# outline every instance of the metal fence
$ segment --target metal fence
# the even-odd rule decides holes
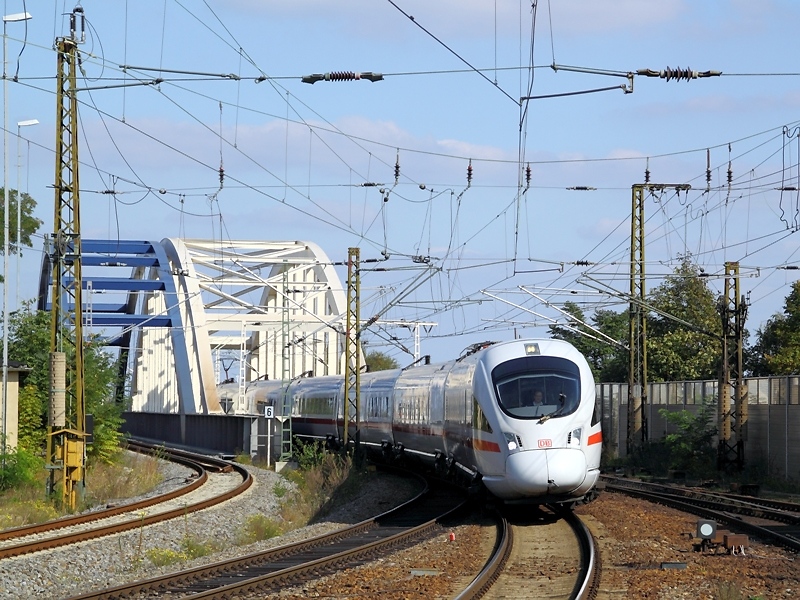
[[[800,439],[800,376],[782,376],[776,377],[746,378],[749,415],[747,425],[745,448],[746,464],[766,469],[775,477],[800,480],[800,445],[790,441]],[[648,427],[648,440],[659,440],[675,429],[663,416],[662,411],[673,412],[684,410],[696,413],[705,402],[717,402],[718,381],[679,381],[681,382],[648,383],[648,400],[645,410]],[[628,384],[614,383],[597,383],[596,388],[596,404],[602,418],[604,437],[604,450],[608,456],[626,456],[626,444]]]

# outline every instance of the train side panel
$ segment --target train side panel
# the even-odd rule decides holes
[[[392,419],[395,383],[400,372],[398,368],[397,370],[380,371],[363,375],[360,398],[361,402],[360,427],[361,433],[361,442],[373,446],[394,445],[394,435],[392,429]]]
[[[430,460],[437,452],[443,451],[442,443],[443,431],[442,426],[444,402],[443,398],[444,386],[448,373],[440,366],[430,366],[426,365],[405,370],[396,380],[394,392],[394,407],[392,427],[396,444],[408,451],[415,453]]]
[[[468,357],[464,360],[454,362],[450,367],[445,390],[444,423],[445,453],[448,459],[473,470],[475,469],[475,463],[472,440],[473,439],[470,418],[473,412],[472,408],[473,396],[472,389],[475,366],[474,357]]]
[[[602,434],[595,410],[595,386],[587,361],[573,346],[561,340],[517,340],[489,345],[448,363],[362,374],[359,439],[368,446],[401,455],[414,456],[446,468],[457,468],[483,481],[488,490],[504,501],[561,502],[582,497],[595,485],[599,474]],[[344,381],[341,375],[294,380],[287,389],[293,401],[292,416],[294,433],[323,439],[327,437],[343,438]],[[284,391],[280,381],[248,383],[249,403],[272,403],[279,415]],[[238,394],[238,387],[221,386],[220,393]],[[530,402],[538,394],[538,402]]]

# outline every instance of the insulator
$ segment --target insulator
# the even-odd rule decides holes
[[[698,77],[698,73],[690,68],[683,69],[679,67],[674,69],[668,67],[659,73],[660,77],[667,80],[674,79],[677,81],[683,80],[695,79]]]
[[[471,161],[470,159],[467,169],[467,182],[470,186],[472,179],[473,170],[472,166]]]
[[[396,159],[396,163],[394,169],[395,184],[397,184],[399,180],[400,173],[399,154],[398,154]]]
[[[526,187],[530,187],[531,177],[531,168],[529,162],[526,167]]]
[[[659,77],[668,80],[672,79],[679,80],[683,79],[687,80],[692,79],[714,77],[721,76],[722,71],[711,70],[699,72],[695,71],[690,68],[683,69],[679,67],[674,69],[667,67],[665,70],[657,71],[650,69],[641,69],[637,70],[636,74],[641,76],[652,77]]]
[[[729,158],[727,177],[728,186],[730,186],[732,182],[732,164],[730,158],[731,151],[732,151],[731,145],[729,142],[728,146]]]
[[[707,165],[706,176],[707,188],[710,188],[711,179],[710,158],[710,149],[707,149]]]
[[[331,72],[325,74],[325,81],[345,81],[356,80],[360,79],[360,73],[349,71],[343,72]]]

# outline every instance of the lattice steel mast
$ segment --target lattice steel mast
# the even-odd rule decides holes
[[[343,404],[343,442],[345,449],[350,439],[358,442],[360,404],[360,378],[361,364],[360,341],[360,273],[359,269],[360,257],[360,249],[352,246],[348,251],[348,264],[345,349],[345,386]]]
[[[292,408],[293,404],[290,392],[291,384],[290,325],[289,282],[289,266],[285,264],[282,274],[282,318],[281,322],[282,374],[283,389],[281,394],[282,402],[281,410],[278,418],[281,429],[281,452],[279,460],[285,462],[291,460],[293,452],[292,437]]]
[[[720,314],[722,322],[723,340],[723,354],[722,369],[719,385],[719,427],[718,468],[723,470],[733,467],[740,470],[744,467],[744,444],[747,438],[748,405],[747,400],[747,388],[743,378],[743,338],[747,307],[745,300],[740,296],[739,262],[725,262],[724,296],[720,301]],[[733,407],[730,399],[733,391]]]
[[[632,190],[631,236],[630,253],[629,336],[629,376],[626,449],[629,455],[648,439],[647,406],[648,401],[647,386],[647,363],[645,261],[645,193],[670,188],[680,191],[688,191],[691,187],[687,184],[654,184],[647,181],[643,184],[633,184]],[[645,178],[649,181],[649,170]]]
[[[85,40],[83,8],[77,6],[70,16],[70,36],[56,39],[58,68],[57,79],[57,122],[54,232],[48,252],[52,266],[51,317],[51,383],[47,446],[47,466],[50,472],[48,487],[50,493],[59,494],[64,505],[74,510],[84,489],[86,445],[86,423],[84,389],[84,352],[82,326],[82,296],[78,140],[78,110],[76,92],[78,45]],[[81,32],[80,41],[76,36],[78,21]]]

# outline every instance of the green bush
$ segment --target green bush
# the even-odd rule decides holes
[[[716,409],[716,399],[707,399],[696,414],[685,410],[677,412],[669,412],[664,409],[660,409],[660,414],[678,430],[665,436],[664,443],[669,452],[669,468],[684,470],[695,475],[706,475],[714,472],[716,464],[716,449],[713,442],[716,431],[714,421]]]
[[[214,543],[210,541],[201,541],[188,535],[181,540],[181,547],[186,558],[191,559],[202,557],[212,554],[216,548]]]
[[[293,457],[297,460],[300,471],[308,471],[315,467],[320,466],[325,461],[326,451],[323,442],[319,441],[312,441],[306,442],[298,438],[294,438],[294,450]]]
[[[273,494],[279,499],[284,497],[288,493],[288,488],[280,482],[274,484],[273,489]]]
[[[155,548],[147,551],[146,556],[154,566],[165,566],[180,562],[186,559],[186,557],[183,553],[169,549]]]
[[[239,532],[238,539],[240,544],[248,544],[273,538],[282,534],[282,528],[278,522],[269,518],[262,514],[254,514],[248,517],[243,527]]]
[[[3,449],[0,453],[0,491],[3,491],[24,486],[32,486],[37,484],[44,464],[42,459],[27,450],[20,448],[8,450],[3,443]]]

